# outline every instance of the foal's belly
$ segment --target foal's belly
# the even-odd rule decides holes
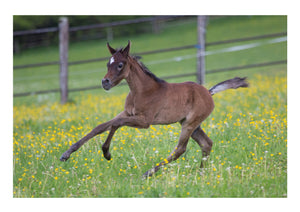
[[[170,105],[163,108],[155,115],[154,119],[153,124],[170,124],[174,123],[179,122],[186,118],[190,110],[190,106],[188,105],[184,106],[174,103],[176,104],[170,104]]]
[[[184,119],[185,117],[186,116],[181,117],[174,115],[166,113],[159,113],[155,118],[153,122],[154,125],[159,124],[170,124],[178,122]]]

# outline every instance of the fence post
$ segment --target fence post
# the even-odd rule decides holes
[[[157,18],[155,18],[152,22],[152,30],[154,34],[159,34],[160,30],[161,21]]]
[[[65,104],[67,102],[68,98],[68,56],[69,36],[69,27],[68,20],[66,17],[62,17],[59,21],[59,44],[60,64],[60,84],[61,100],[61,104]]]
[[[205,80],[205,46],[206,28],[206,16],[198,16],[197,19],[197,25],[198,39],[197,62],[197,82],[200,84],[204,84]]]
[[[112,27],[108,27],[106,30],[107,34],[107,41],[113,41],[113,28]]]

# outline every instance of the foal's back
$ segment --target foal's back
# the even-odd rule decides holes
[[[207,89],[201,85],[193,82],[186,82],[182,83],[167,83],[160,89],[164,89],[164,95],[161,99],[161,105],[160,109],[156,115],[153,124],[166,124],[178,122],[182,122],[184,120],[189,120],[199,122],[199,124],[211,113],[214,107],[214,103],[211,95]]]

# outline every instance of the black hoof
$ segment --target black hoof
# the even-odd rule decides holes
[[[104,154],[104,156],[107,160],[111,160],[111,156],[110,152],[106,152],[108,153]]]
[[[68,160],[70,158],[68,157],[63,154],[60,159],[60,161],[64,162]]]

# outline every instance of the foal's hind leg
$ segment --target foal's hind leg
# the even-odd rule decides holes
[[[186,124],[182,124],[182,128],[178,144],[177,145],[173,151],[168,157],[168,158],[160,163],[160,164],[149,170],[145,173],[144,172],[143,177],[146,177],[151,176],[160,169],[160,167],[177,159],[186,151],[186,147],[190,137],[195,128],[195,127]]]
[[[211,139],[207,136],[201,128],[200,125],[192,134],[191,136],[198,144],[201,147],[202,151],[202,158],[200,167],[203,168],[204,162],[204,158],[206,159],[210,154],[212,147],[213,143]]]

